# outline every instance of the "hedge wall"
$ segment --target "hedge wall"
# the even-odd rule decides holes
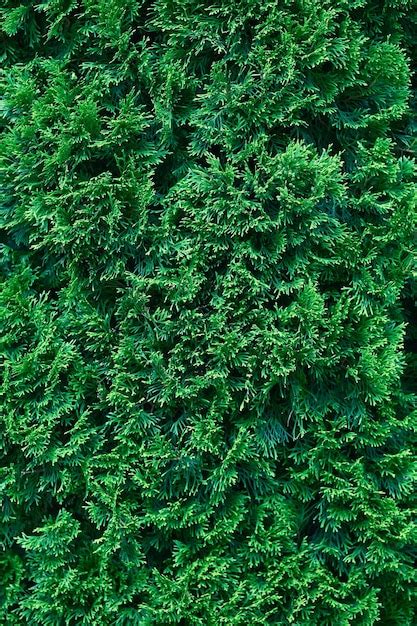
[[[411,63],[416,60],[416,0],[3,0],[1,10],[1,115],[0,308],[1,332],[0,369],[0,622],[6,626],[129,625],[255,626],[260,625],[333,626],[363,625],[412,626],[417,624],[417,333],[415,128],[416,118]]]

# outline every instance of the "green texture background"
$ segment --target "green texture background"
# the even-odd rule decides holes
[[[416,0],[3,0],[0,11],[1,83],[0,333],[0,624],[7,626],[156,626],[357,625],[416,626],[417,620],[416,244],[415,105],[412,77],[417,43]]]

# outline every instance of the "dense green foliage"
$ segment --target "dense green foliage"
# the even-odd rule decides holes
[[[1,11],[1,111],[0,316],[2,340],[0,354],[0,623],[6,625],[145,625],[267,626],[417,625],[417,467],[415,222],[415,111],[411,61],[415,59],[417,3],[410,0],[3,0]]]

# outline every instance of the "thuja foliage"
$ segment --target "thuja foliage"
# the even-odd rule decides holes
[[[6,625],[138,625],[253,626],[257,625],[336,626],[379,624],[409,626],[417,624],[417,460],[415,276],[415,109],[411,67],[415,57],[417,4],[412,0],[3,0],[1,11],[1,176],[3,201],[1,210],[0,623]]]

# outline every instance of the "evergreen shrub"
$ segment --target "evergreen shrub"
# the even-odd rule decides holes
[[[417,625],[417,547],[416,276],[415,93],[412,82],[417,40],[416,0],[3,0],[1,10],[1,240],[0,535],[0,623],[6,626],[129,625],[255,626],[260,625],[330,626],[366,625],[409,626]]]

